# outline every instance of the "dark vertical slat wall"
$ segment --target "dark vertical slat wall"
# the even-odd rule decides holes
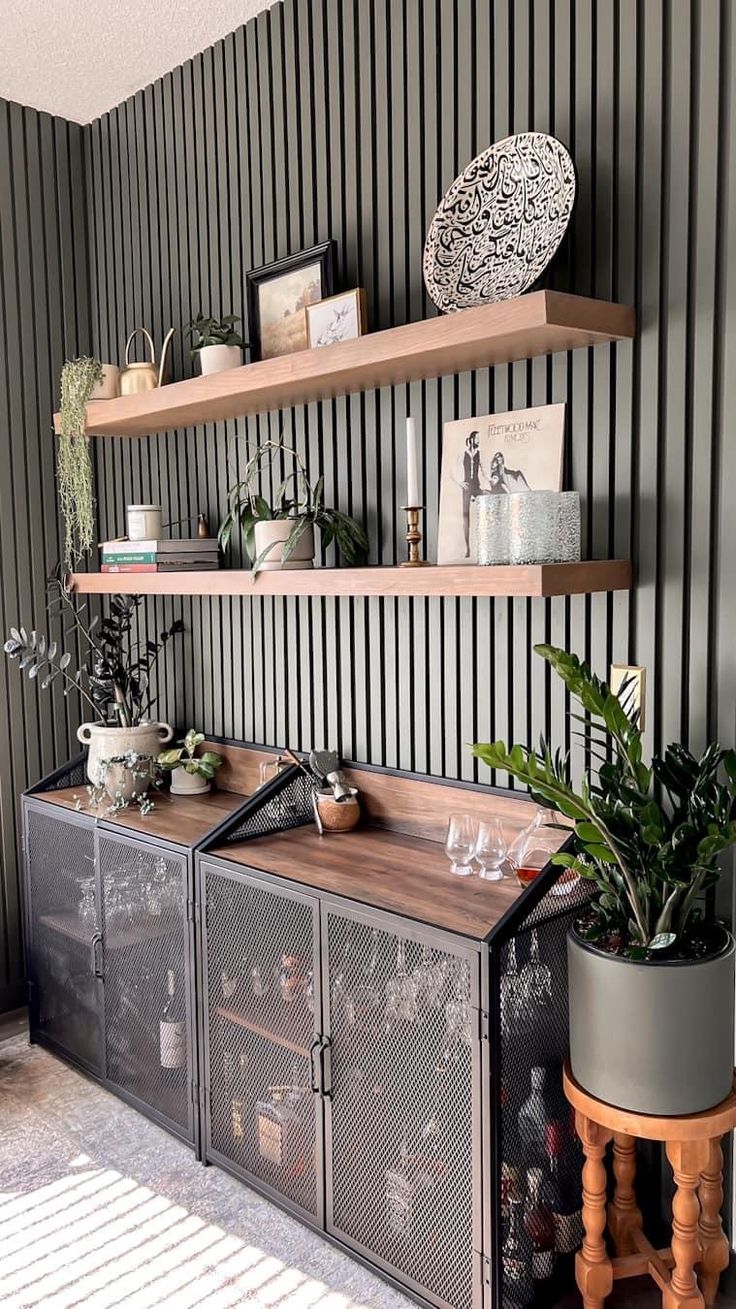
[[[0,497],[0,629],[4,634],[10,625],[45,628],[45,579],[59,557],[59,535],[54,478],[54,444],[51,417],[57,398],[59,373],[65,356],[86,348],[89,342],[89,308],[83,172],[83,128],[0,100]],[[73,730],[78,722],[76,706],[60,696],[53,699],[23,679],[4,657],[0,663],[0,1012],[24,1000],[18,868],[20,849],[20,792],[73,750]]]
[[[424,236],[437,200],[472,155],[510,132],[539,127],[561,137],[576,161],[580,194],[569,237],[546,280],[557,288],[637,303],[641,330],[633,343],[384,390],[141,441],[96,442],[101,535],[122,531],[126,501],[160,497],[171,520],[206,511],[215,525],[223,514],[228,486],[245,461],[246,443],[286,435],[337,503],[366,522],[375,564],[403,557],[404,416],[413,413],[422,432],[428,554],[435,554],[442,422],[458,417],[559,400],[568,403],[567,481],[583,493],[585,552],[633,557],[639,575],[634,593],[564,600],[198,599],[147,604],[151,624],[182,612],[189,632],[164,669],[161,714],[237,738],[301,747],[330,744],[359,760],[466,778],[477,776],[467,743],[498,736],[529,740],[541,730],[585,759],[566,717],[565,697],[530,648],[548,639],[586,655],[603,674],[611,660],[645,663],[649,672],[648,745],[681,736],[697,747],[709,737],[736,738],[736,668],[732,571],[736,540],[730,493],[736,479],[733,439],[736,233],[733,17],[729,0],[357,0],[286,0],[83,130],[3,106],[0,125],[0,201],[3,403],[9,440],[0,442],[0,483],[30,508],[34,531],[29,552],[24,521],[0,515],[5,622],[18,614],[18,595],[35,594],[58,547],[47,417],[60,361],[74,345],[117,361],[133,326],[149,326],[158,344],[171,323],[177,327],[171,375],[193,370],[179,330],[195,312],[243,312],[246,270],[331,237],[338,241],[338,286],[365,286],[371,330],[432,314],[420,274]],[[52,732],[40,731],[34,694],[10,694],[0,683],[9,750],[2,772],[6,976],[16,976],[20,958],[13,854],[16,790],[66,751],[66,710],[54,701]]]

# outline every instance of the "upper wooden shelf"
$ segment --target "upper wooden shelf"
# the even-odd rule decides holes
[[[626,560],[598,560],[563,564],[488,567],[476,566],[429,566],[417,568],[394,567],[293,569],[262,572],[254,579],[250,571],[226,569],[210,571],[157,574],[138,573],[124,574],[73,573],[72,584],[79,593],[211,596],[383,596],[412,597],[453,596],[546,597],[632,589],[632,565]]]
[[[91,436],[140,436],[268,411],[375,388],[463,372],[477,368],[634,337],[635,309],[619,304],[552,291],[536,291],[512,299],[369,334],[357,340],[283,356],[204,377],[196,377],[141,394],[89,403],[87,429]],[[59,431],[59,415],[55,414],[55,429]]]

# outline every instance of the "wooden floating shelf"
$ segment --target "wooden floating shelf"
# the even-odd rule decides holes
[[[250,571],[225,569],[210,571],[157,574],[117,574],[73,573],[71,582],[78,593],[99,594],[217,596],[309,596],[486,597],[548,597],[632,589],[632,569],[629,560],[603,560],[560,564],[488,567],[470,566],[383,567],[291,570],[262,572],[254,579]]]
[[[88,404],[87,431],[92,436],[140,436],[255,414],[385,386],[432,378],[633,337],[635,332],[635,309],[624,305],[552,291],[536,291],[515,298],[366,335],[360,339],[259,362],[209,376],[179,381],[149,392]],[[59,431],[59,414],[55,415],[55,429]]]

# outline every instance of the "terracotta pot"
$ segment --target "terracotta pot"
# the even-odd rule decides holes
[[[155,722],[142,724],[135,727],[121,727],[95,723],[85,723],[78,728],[77,737],[81,743],[89,746],[87,773],[90,780],[94,785],[103,785],[105,780],[100,771],[100,762],[123,755],[129,750],[156,758],[162,746],[173,738],[173,729],[167,724]]]
[[[313,529],[311,525],[305,531],[287,562],[283,563],[283,545],[288,539],[294,526],[294,519],[260,521],[255,524],[255,554],[258,558],[267,546],[271,546],[264,562],[259,566],[261,570],[299,569],[312,568],[315,550]]]
[[[199,348],[201,375],[210,375],[242,366],[243,361],[243,353],[241,347],[219,344]]]
[[[194,795],[207,793],[210,788],[210,782],[197,773],[193,774],[186,771],[185,767],[181,766],[173,770],[171,774],[171,793],[181,795]]]

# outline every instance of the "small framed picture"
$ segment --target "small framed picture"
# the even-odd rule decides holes
[[[356,339],[363,335],[365,328],[365,294],[362,288],[338,294],[308,306],[306,311],[308,343],[310,347],[315,348]]]
[[[310,306],[333,294],[336,243],[331,240],[248,273],[246,277],[246,294],[248,309],[248,333],[254,359],[266,359],[308,349],[306,309]]]

